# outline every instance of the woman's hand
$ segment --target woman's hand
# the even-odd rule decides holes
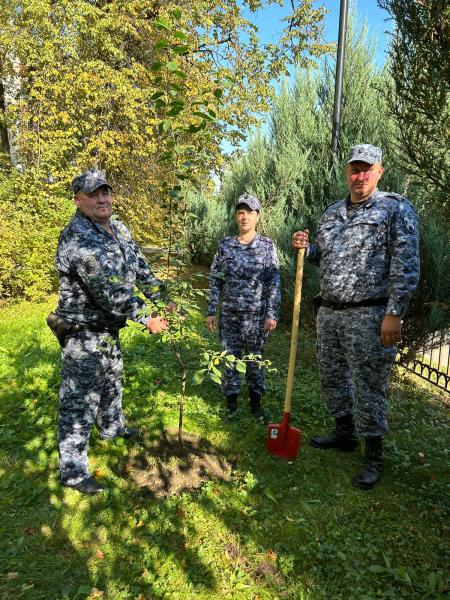
[[[266,331],[272,331],[276,328],[277,324],[277,321],[273,319],[267,319],[265,320],[264,329]]]
[[[214,332],[216,328],[216,317],[213,315],[206,317],[207,328],[208,326],[209,331]]]

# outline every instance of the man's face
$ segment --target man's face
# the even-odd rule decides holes
[[[112,200],[111,189],[107,186],[101,186],[91,193],[87,193],[80,191],[74,196],[74,202],[78,209],[93,220],[102,224],[107,224],[112,214]]]
[[[346,165],[345,171],[349,190],[351,194],[352,201],[361,201],[373,194],[384,171],[383,167],[378,163],[374,163],[373,165],[360,161],[356,161]]]

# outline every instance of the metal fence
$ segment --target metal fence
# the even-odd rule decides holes
[[[411,357],[409,354],[400,352],[396,358],[396,363],[400,365],[441,389],[450,392],[450,360],[449,331],[444,331],[433,335],[423,347]]]

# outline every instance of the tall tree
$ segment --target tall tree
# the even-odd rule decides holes
[[[404,167],[416,181],[424,184],[422,191],[429,203],[439,206],[439,213],[445,212],[450,218],[450,202],[448,192],[450,188],[450,8],[448,0],[378,0],[379,5],[387,10],[395,22],[396,27],[391,39],[389,68],[393,83],[386,96],[390,111],[398,123],[398,154],[403,160]]]
[[[324,9],[314,9],[312,0],[296,2],[277,44],[261,45],[256,26],[244,14],[244,9],[251,14],[277,0],[221,0],[214,2],[203,0],[127,0],[0,0],[0,78],[5,92],[0,97],[0,131],[4,147],[11,138],[21,171],[3,171],[4,190],[12,187],[25,196],[14,199],[21,208],[18,223],[31,218],[35,228],[49,228],[60,221],[61,203],[72,175],[93,164],[105,169],[115,185],[118,212],[131,226],[139,241],[161,241],[168,212],[173,216],[183,183],[206,175],[220,163],[220,144],[225,137],[236,138],[255,120],[255,111],[266,109],[271,93],[271,81],[295,59],[305,63],[329,49],[320,39]],[[39,276],[31,288],[24,283],[31,273],[42,272],[44,293],[51,287],[51,256],[57,237],[52,228],[41,265],[29,265],[26,250],[18,254],[11,245],[1,251],[10,257],[6,274],[0,273],[4,290],[25,290],[30,294],[37,293]],[[7,194],[0,200],[10,219],[15,220],[11,198]],[[40,200],[50,194],[52,202]],[[29,248],[29,240],[24,240],[23,248]]]

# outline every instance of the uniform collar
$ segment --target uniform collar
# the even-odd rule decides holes
[[[380,193],[378,189],[379,188],[376,188],[373,194],[365,201],[364,200],[365,204],[364,209],[368,209],[369,208],[379,199],[379,195]],[[350,201],[350,194],[348,194],[344,202],[344,208],[346,209],[348,201],[349,203]]]
[[[76,216],[81,217],[79,218],[84,219],[88,222],[100,232],[110,236],[110,235],[106,230],[100,223],[96,222],[84,213],[78,209],[76,211]],[[116,231],[113,224],[111,220],[110,219],[110,224],[114,232],[115,233],[117,232]]]
[[[260,237],[258,233],[255,233],[255,235],[251,242],[247,244],[242,244],[238,239],[237,235],[232,238],[232,244],[233,246],[240,247],[253,248],[259,240]]]

